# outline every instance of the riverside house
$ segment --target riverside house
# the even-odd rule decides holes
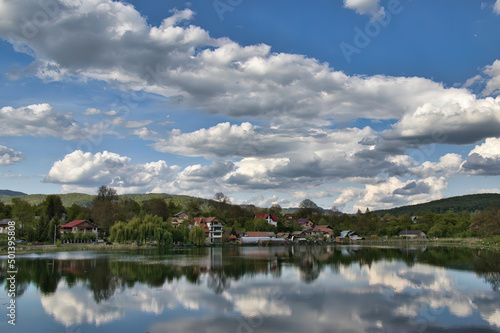
[[[264,219],[270,224],[276,227],[278,222],[278,217],[274,214],[268,214],[265,213],[261,214],[255,214],[255,219]]]
[[[223,232],[222,231],[223,223],[215,217],[194,217],[194,225],[200,226],[205,232],[206,238],[206,243],[222,243],[222,236]]]
[[[64,225],[60,226],[60,232],[63,236],[63,234],[72,233],[74,234],[79,233],[85,234],[86,233],[92,233],[96,235],[97,237],[98,231],[98,226],[87,220],[74,220]]]

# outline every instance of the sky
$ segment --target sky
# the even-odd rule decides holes
[[[37,0],[0,0],[0,188],[30,193],[95,193],[100,185],[112,186],[119,193],[168,193],[210,198],[221,191],[235,203],[268,207],[277,202],[283,207],[295,207],[307,197],[325,209],[335,207],[345,212],[382,209],[472,193],[500,193],[500,0],[467,1],[445,0],[319,0],[305,2],[246,0],[184,1]]]

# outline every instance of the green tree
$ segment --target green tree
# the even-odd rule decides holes
[[[272,205],[269,209],[269,214],[273,214],[277,216],[279,221],[281,222],[283,218],[282,212],[282,208],[279,204],[275,203],[276,204],[272,204]]]
[[[34,234],[36,230],[34,223],[35,212],[35,208],[26,201],[19,198],[12,198],[12,219],[16,221],[16,236],[20,238],[32,233]],[[33,238],[37,238],[34,235]]]
[[[218,202],[226,204],[230,204],[231,202],[230,198],[225,195],[224,193],[220,192],[219,192],[214,195],[214,200]]]
[[[205,231],[199,226],[194,226],[191,230],[189,236],[189,238],[190,242],[191,242],[197,246],[201,246],[205,244]]]
[[[91,204],[91,216],[95,223],[102,227],[110,227],[114,224],[118,217],[119,213],[119,207],[118,200],[119,198],[115,189],[102,185],[98,190],[97,196],[94,199]]]
[[[485,237],[491,236],[500,235],[500,207],[496,206],[497,207],[491,207],[483,211],[477,213],[473,216],[472,220],[471,229],[476,231],[480,236]]]
[[[184,243],[185,239],[184,232],[179,228],[177,229],[173,229],[171,233],[172,233],[173,241],[175,243]]]
[[[170,217],[170,213],[168,207],[168,206],[164,199],[158,198],[154,198],[149,200],[144,203],[144,209],[148,214],[155,215],[160,217],[165,221]]]
[[[302,217],[312,219],[314,214],[319,214],[321,211],[319,207],[313,201],[309,199],[304,199],[299,205],[299,210],[296,215]]]
[[[60,196],[56,195],[48,195],[45,199],[41,204],[42,210],[42,214],[44,214],[50,221],[54,218],[58,221],[61,219],[66,212],[66,210],[62,203]]]

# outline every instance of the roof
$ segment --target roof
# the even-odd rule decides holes
[[[418,235],[422,233],[426,234],[423,231],[419,230],[404,230],[399,233],[399,235]]]
[[[95,226],[97,227],[96,225],[92,223],[87,220],[75,220],[61,226],[61,228],[71,228],[76,227],[80,224],[85,223],[85,222]]]
[[[1,220],[0,221],[0,225],[6,225],[11,221],[13,220],[11,219],[3,219]]]
[[[348,236],[351,237],[355,236],[359,236],[356,232],[349,230],[344,230],[344,232],[343,230],[338,238],[344,238]]]
[[[321,232],[324,232],[333,233],[333,228],[328,225],[316,225],[316,227],[311,231],[315,232],[317,231]]]
[[[311,220],[306,218],[301,218],[297,220],[299,223],[300,224],[305,224],[310,222],[315,223]]]
[[[246,233],[247,238],[248,237],[275,237],[275,236],[274,232],[262,232],[254,231],[250,231]]]
[[[215,217],[196,217],[195,216],[194,221],[199,224],[204,223],[209,223],[214,221],[223,223],[220,221]]]
[[[265,219],[267,220],[269,215],[271,217],[272,221],[277,222],[278,222],[278,217],[274,214],[262,213],[264,214],[255,214],[255,218],[260,219]]]
[[[178,216],[183,214],[187,215],[189,215],[184,212],[182,210],[181,212],[174,214],[173,217],[178,217]]]

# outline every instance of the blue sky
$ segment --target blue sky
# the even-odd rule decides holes
[[[325,0],[302,3],[231,0],[186,2],[182,1],[36,0],[12,1],[0,0],[0,188],[36,193],[96,192],[99,185],[113,186],[119,193],[156,192],[192,195],[209,198],[221,190],[236,203],[270,206],[273,202],[289,208],[307,197],[326,208],[337,207],[344,211],[385,208],[459,195],[483,192],[500,192],[500,43],[500,1]]]

